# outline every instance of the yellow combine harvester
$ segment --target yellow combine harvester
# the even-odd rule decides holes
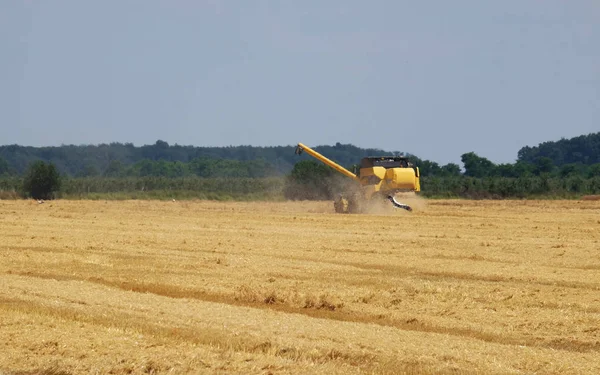
[[[406,157],[391,156],[373,157],[366,157],[361,160],[359,174],[357,175],[329,159],[302,143],[297,143],[296,154],[304,152],[317,159],[344,175],[358,182],[358,189],[341,194],[334,201],[335,211],[341,213],[350,213],[363,212],[369,207],[371,203],[377,200],[388,199],[394,207],[412,211],[411,207],[396,200],[394,195],[399,192],[420,192],[420,176],[418,167],[413,166]]]

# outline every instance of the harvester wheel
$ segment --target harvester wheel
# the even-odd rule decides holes
[[[349,211],[349,203],[347,199],[343,196],[341,195],[340,194],[336,200],[334,200],[334,208],[336,213],[348,213]]]
[[[360,213],[361,211],[361,203],[360,198],[358,198],[355,194],[348,199],[348,212],[351,213]]]

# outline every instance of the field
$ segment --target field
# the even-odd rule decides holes
[[[529,374],[599,374],[600,370],[600,201],[472,201],[450,200],[416,201],[416,212],[397,211],[366,215],[334,215],[330,202],[224,203],[201,201],[55,201],[43,203],[0,200],[0,373],[12,374],[271,373],[354,373]]]

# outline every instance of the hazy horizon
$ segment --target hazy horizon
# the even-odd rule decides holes
[[[40,148],[45,147],[80,146],[78,147],[108,145],[115,143],[122,144],[132,144],[136,147],[149,146],[153,145],[158,141],[165,141],[160,139],[155,140],[157,141],[146,143],[125,142],[117,141],[94,143],[46,145],[36,145],[16,144],[19,146]],[[220,145],[216,146],[212,145],[197,145],[177,143],[170,143],[166,141],[169,145],[169,147],[173,146],[190,147],[214,147],[218,148],[225,147],[243,147],[247,146],[252,147],[296,147],[297,143],[293,144],[285,144],[261,146],[247,144],[229,145]],[[367,146],[365,147],[354,144],[351,145],[366,149],[380,149],[386,152],[396,152],[401,151],[418,157],[423,160],[427,160],[437,162],[436,160],[432,160],[417,154],[412,153],[399,150],[383,149],[379,147],[373,147]],[[329,146],[335,146],[335,142],[331,144],[319,144],[309,145],[310,147]],[[455,163],[461,165],[460,158],[459,161],[451,161],[448,163]],[[532,147],[538,146],[540,144],[533,144],[531,145],[524,145],[523,147],[527,146]],[[593,133],[581,134],[583,136],[598,133],[596,132]],[[0,146],[9,146],[13,144],[0,144]],[[546,140],[549,141],[559,141],[560,139],[555,140]],[[478,154],[479,156],[486,157],[485,155]],[[439,165],[448,164],[446,163],[442,163]]]

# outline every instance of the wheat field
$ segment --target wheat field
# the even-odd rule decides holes
[[[596,374],[600,372],[600,201],[506,201],[416,200],[413,214],[399,210],[360,215],[334,214],[331,202],[272,202],[132,201],[0,201],[0,374],[178,374],[182,373],[263,374]]]

